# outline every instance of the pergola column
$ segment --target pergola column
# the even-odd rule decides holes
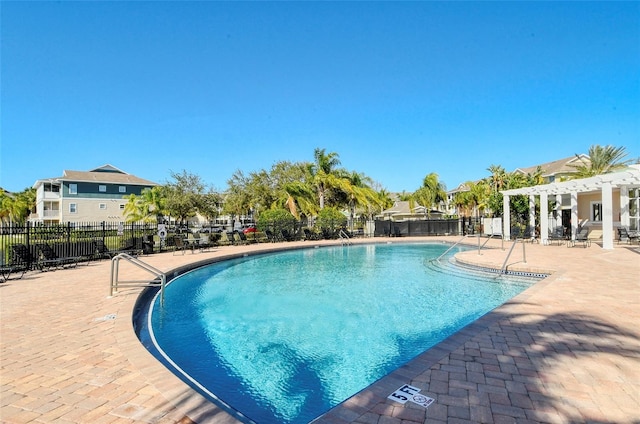
[[[570,191],[571,213],[571,241],[575,241],[578,229],[578,200],[577,202],[578,194],[576,191]]]
[[[531,238],[534,239],[535,237],[535,196],[533,195],[529,195],[529,223],[531,231]]]
[[[620,225],[628,228],[630,224],[629,198],[629,187],[626,185],[620,187],[620,205],[621,209],[620,214]]]
[[[602,226],[603,248],[606,249],[614,249],[613,240],[613,206],[612,183],[607,181],[602,183],[601,193],[602,199]]]
[[[554,218],[557,222],[554,222],[554,226],[562,226],[562,195],[560,194],[556,194],[555,197]],[[560,224],[557,223],[558,219],[560,222]]]
[[[510,240],[510,197],[507,195],[503,195],[503,240]]]
[[[548,242],[549,226],[548,195],[547,192],[542,192],[540,196],[540,235],[542,243],[545,244]]]

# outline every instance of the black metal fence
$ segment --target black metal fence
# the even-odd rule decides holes
[[[453,219],[410,220],[404,221],[375,220],[374,236],[378,237],[383,236],[402,237],[400,236],[425,236],[474,234],[480,230],[480,220],[473,218],[457,218]]]
[[[173,225],[165,224],[163,234],[165,238],[160,237],[158,223],[88,222],[90,223],[70,223],[46,225],[38,224],[0,226],[0,265],[8,265],[16,261],[13,245],[24,245],[35,259],[40,255],[39,245],[48,244],[59,257],[80,257],[82,261],[95,258],[97,242],[114,252],[132,250],[148,254],[174,249],[174,236],[192,232],[215,233],[223,230],[214,224],[201,224],[195,227],[191,224]],[[375,220],[374,236],[415,236],[473,234],[478,228],[478,222],[469,218],[444,219],[406,221],[393,221]],[[286,225],[275,222],[265,225],[264,232],[268,229],[275,234],[276,239],[282,240],[303,239],[307,222],[287,222]],[[313,233],[319,238],[335,238],[338,230]],[[365,233],[361,230],[352,232],[353,237]],[[291,237],[282,237],[285,232]]]

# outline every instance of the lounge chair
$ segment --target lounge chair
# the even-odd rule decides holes
[[[102,239],[97,239],[93,241],[95,249],[95,256],[98,258],[105,258],[111,259],[116,256],[120,252],[110,250],[106,245]]]
[[[20,274],[16,279],[21,279],[29,268],[23,264],[17,263],[13,263],[5,264],[3,260],[3,262],[0,266],[0,283],[12,279],[10,274]]]
[[[274,242],[278,241],[275,235],[271,230],[267,229],[265,231],[266,238],[267,236],[268,241],[273,242]]]
[[[567,247],[574,247],[576,244],[576,242],[582,242],[584,248],[591,246],[591,242],[588,236],[589,234],[589,228],[585,226],[584,226],[580,228],[579,228],[574,240],[570,240],[567,244]]]
[[[294,236],[292,234],[291,235],[287,229],[281,229],[281,232],[282,240],[287,241],[292,241],[294,240]]]
[[[244,232],[237,230],[235,232],[238,237],[239,240],[238,243],[244,245],[249,244],[250,242],[246,236]]]
[[[44,243],[39,243],[37,247],[41,255],[41,257],[38,261],[44,269],[46,267],[50,269],[53,268],[76,267],[81,257],[62,257],[57,254],[48,244]]]
[[[235,231],[226,231],[225,234],[227,241],[229,245],[233,245],[237,244],[235,236]]]
[[[308,228],[304,228],[303,231],[305,238],[305,240],[317,240],[319,239],[319,235],[317,233],[313,232]]]
[[[630,231],[625,227],[622,227],[618,228],[618,243],[625,241],[629,244],[633,242],[639,242],[640,240],[640,232],[636,231]]]
[[[36,257],[26,245],[18,243],[11,246],[12,251],[12,255],[11,266],[19,268],[25,268],[26,270],[30,270],[36,268],[41,269],[41,266],[38,262]]]
[[[143,254],[144,250],[144,242],[143,237],[135,237],[122,240],[120,246],[117,253],[124,253],[128,254],[132,256],[137,256]]]
[[[553,231],[549,231],[548,239],[546,244],[554,244],[552,243],[557,241],[558,245],[562,245],[566,240],[566,236],[564,234],[564,228],[560,226],[556,227]]]

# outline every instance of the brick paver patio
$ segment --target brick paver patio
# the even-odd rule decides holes
[[[362,423],[392,424],[505,422],[596,423],[640,423],[640,250],[623,244],[608,252],[595,244],[588,248],[526,244],[527,263],[523,263],[520,246],[509,261],[509,268],[537,272],[553,271],[552,275],[316,420],[323,424]],[[67,270],[28,273],[23,279],[0,283],[0,420],[4,423],[236,423],[235,419],[205,400],[169,372],[144,349],[132,331],[131,315],[139,289],[130,289],[108,299],[109,261],[100,261]],[[190,262],[263,249],[277,249],[277,244],[222,247],[210,252],[183,255],[159,254],[140,258],[165,272]],[[499,240],[491,240],[488,249],[467,251],[456,255],[459,261],[501,269],[506,253]],[[389,394],[406,383],[420,389],[422,394],[436,400],[427,409],[411,402],[402,404],[386,399]],[[145,278],[141,271],[122,265],[124,277]],[[456,241],[458,237],[426,239]],[[305,242],[286,243],[289,248]]]

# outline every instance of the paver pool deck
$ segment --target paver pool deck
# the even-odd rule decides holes
[[[519,244],[508,261],[508,269],[553,273],[545,279],[319,418],[317,424],[370,423],[382,424],[511,422],[592,423],[640,423],[640,250],[638,246],[618,245],[612,250],[603,250],[596,242],[589,248],[525,244],[526,264]],[[237,423],[235,419],[200,396],[155,360],[137,340],[132,327],[132,311],[140,289],[127,289],[109,298],[110,261],[105,260],[54,272],[30,272],[21,279],[0,283],[0,422],[5,423]],[[166,272],[187,263],[283,246],[276,244],[219,247],[209,252],[179,255],[166,253],[140,257],[147,263]],[[511,243],[493,239],[480,252],[476,249],[456,254],[459,261],[501,269]],[[405,383],[416,387],[436,401],[426,409],[411,402],[400,404],[386,397]],[[121,279],[148,278],[139,270],[124,262],[120,267]],[[421,240],[374,238],[355,242],[400,242]],[[329,244],[334,242],[289,242],[286,247]],[[459,237],[429,237],[425,241],[459,241]],[[474,238],[464,240],[474,246]]]

